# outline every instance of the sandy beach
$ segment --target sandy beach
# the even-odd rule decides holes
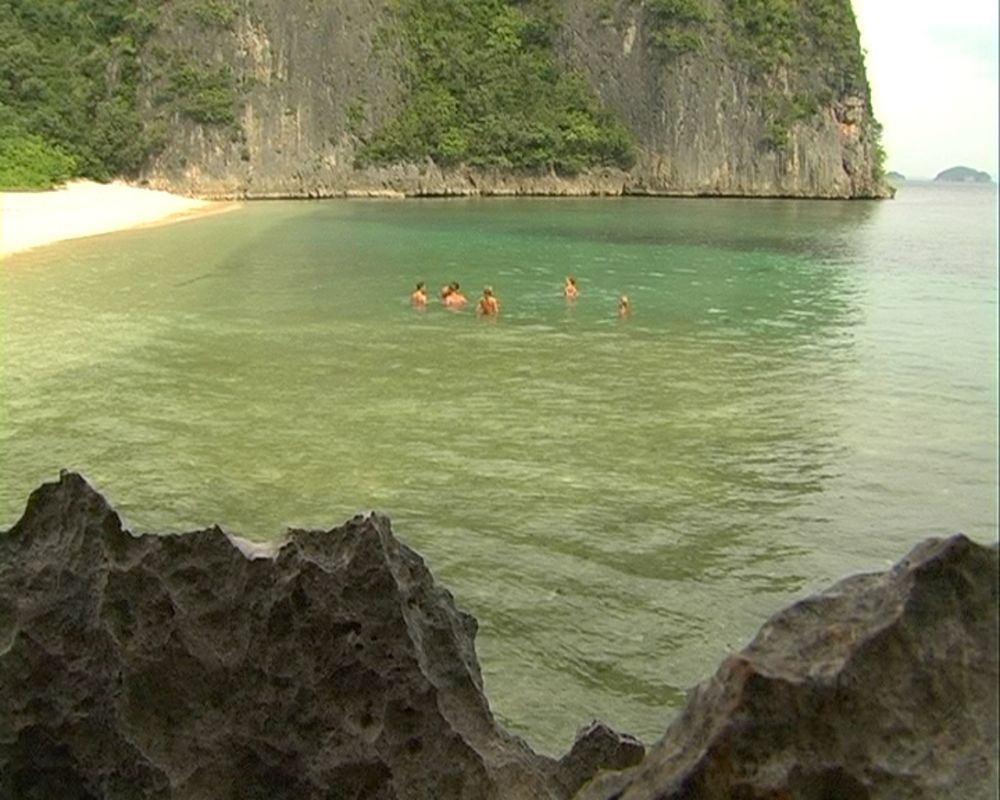
[[[160,191],[131,186],[122,182],[103,184],[87,181],[75,181],[60,189],[44,192],[5,192],[0,195],[0,257],[64,240],[102,234],[152,224],[177,221],[237,207],[239,203],[201,200]]]

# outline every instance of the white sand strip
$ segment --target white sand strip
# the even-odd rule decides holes
[[[0,195],[0,257],[63,240],[96,235],[164,221],[173,221],[236,207],[236,203],[200,200],[160,191],[130,186],[122,182],[100,184],[88,181],[75,181],[60,189],[43,192],[5,192]]]

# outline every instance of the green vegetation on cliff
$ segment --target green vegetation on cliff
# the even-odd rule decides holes
[[[867,95],[863,58],[855,18],[849,2],[842,0],[724,0],[731,27],[730,50],[745,61],[757,74],[766,73],[782,66],[793,66],[797,75],[821,68],[822,74],[812,81],[817,94],[850,93]],[[822,102],[829,100],[827,96],[817,98]]]
[[[849,97],[862,98],[867,115],[872,112],[858,29],[850,3],[843,0],[724,0],[729,27],[726,35],[727,49],[759,83],[761,96],[759,103],[767,119],[764,143],[774,150],[782,150],[790,143],[793,126],[812,120],[820,110]],[[871,174],[877,180],[882,180],[885,155],[878,140],[882,128],[874,121],[871,129],[876,139]]]
[[[799,45],[800,32],[797,0],[726,0],[726,8],[735,35],[732,40],[732,49],[746,60],[756,71],[765,71],[790,62]]]
[[[208,68],[173,51],[154,58],[148,48],[168,7],[155,0],[0,0],[0,134],[4,143],[0,151],[0,185],[11,188],[46,188],[75,176],[104,180],[136,174],[164,141],[164,114],[174,113],[201,124],[235,125],[235,99],[231,70],[225,67]],[[175,4],[178,16],[190,18],[203,27],[229,25],[236,11],[228,0],[189,0]],[[156,114],[142,108],[141,92],[159,84],[164,87],[156,95]]]
[[[22,144],[4,150],[3,173],[28,176],[36,186],[45,186],[66,178],[66,166],[79,175],[103,180],[136,170],[156,145],[135,108],[140,72],[138,53],[153,30],[157,4],[149,0],[0,0],[0,130]],[[71,162],[53,156],[54,152],[71,156]]]
[[[703,33],[710,20],[710,16],[704,4],[704,0],[647,0],[646,6],[651,22],[650,39],[654,46],[667,55],[680,55],[700,50],[704,47]]]
[[[459,165],[540,172],[551,169],[570,174],[595,166],[629,167],[633,161],[631,134],[607,112],[602,110],[582,76],[557,64],[552,43],[558,26],[550,3],[497,0],[399,0],[397,16],[406,50],[405,82],[407,89],[399,114],[378,126],[360,149],[359,163],[380,165],[429,159],[442,166]]]
[[[863,52],[856,20],[850,3],[839,0],[803,0],[802,8],[804,30],[812,45],[807,51],[816,64],[820,64],[829,91],[835,94],[851,94],[863,97],[870,103],[870,92],[865,72]]]
[[[188,57],[177,56],[173,60],[163,91],[158,96],[159,101],[172,103],[179,114],[197,123],[215,125],[235,126],[237,121],[235,111],[235,92],[231,70],[226,66],[206,67],[193,61]]]
[[[205,27],[214,27],[226,29],[232,26],[240,12],[234,0],[189,0],[188,4],[180,7],[180,13],[192,17]]]

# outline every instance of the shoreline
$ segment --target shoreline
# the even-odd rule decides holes
[[[256,194],[224,193],[189,196],[161,189],[133,185],[119,180],[106,184],[85,180],[75,180],[55,190],[30,192],[8,191],[0,192],[0,259],[64,241],[183,221],[232,210],[246,203],[273,200],[313,200],[336,199],[365,200],[442,199],[613,198],[764,199],[857,200],[887,199],[896,193],[883,198],[828,196],[803,196],[791,194],[748,195],[719,192],[682,192],[670,193],[616,186],[614,190],[590,185],[547,187],[501,186],[488,190],[476,185],[460,187],[429,185],[413,191],[385,188],[356,188],[314,193],[288,192],[268,192]]]
[[[121,181],[104,184],[84,180],[71,182],[55,190],[34,192],[0,192],[0,259],[66,240],[84,238],[139,228],[174,223],[240,208],[240,202],[200,199],[131,185]]]

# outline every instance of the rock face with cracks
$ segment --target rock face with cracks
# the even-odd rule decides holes
[[[380,798],[468,798],[568,798],[601,767],[621,769],[641,759],[643,746],[598,724],[585,731],[562,763],[539,755],[495,723],[487,703],[474,650],[475,619],[455,608],[451,594],[436,585],[420,557],[395,539],[386,517],[356,517],[333,531],[292,531],[280,547],[266,553],[235,541],[217,528],[181,535],[133,537],[107,502],[77,474],[68,473],[33,492],[22,520],[0,537],[0,797],[21,799],[174,798]]]
[[[758,1],[736,0],[506,0],[436,0],[217,0],[161,4],[159,24],[144,58],[141,110],[152,119],[166,112],[162,146],[140,174],[154,188],[216,198],[574,195],[680,195],[851,198],[887,197],[892,191],[881,177],[880,129],[873,112],[851,0]],[[454,26],[468,29],[471,43],[482,29],[493,43],[509,36],[549,39],[554,68],[574,74],[601,109],[621,122],[634,142],[635,163],[630,169],[606,163],[568,174],[551,167],[531,170],[448,161],[443,155],[407,156],[379,165],[360,165],[364,144],[395,119],[404,140],[441,125],[455,142],[469,137],[491,139],[489,119],[477,118],[474,128],[455,128],[444,110],[467,103],[464,88],[488,91],[466,62],[510,59],[507,51],[454,52],[430,74],[461,76],[453,83],[413,76],[414,64],[428,59],[424,51],[408,49],[407,19],[431,6],[455,8]],[[231,86],[233,123],[223,125],[162,109],[163,77],[178,60]],[[550,130],[543,119],[530,118],[522,135],[505,145],[508,151],[526,138],[587,140],[594,130]],[[399,116],[411,98],[431,91],[436,100],[413,117]],[[755,54],[786,38],[787,56],[763,64]],[[227,23],[190,11],[196,5],[230,11]],[[689,46],[674,50],[664,40],[673,34],[688,35]],[[514,87],[525,78],[513,61],[504,80]],[[533,25],[520,34],[510,21],[530,13]],[[217,101],[227,93],[218,85],[206,99]],[[176,53],[157,69],[159,51]]]
[[[944,540],[926,540],[887,573],[856,575],[773,616],[746,649],[724,661],[714,676],[693,690],[683,711],[639,766],[620,774],[601,776],[582,792],[579,800],[938,800],[945,798],[986,800],[997,797],[998,616],[997,549],[980,546],[960,535]]]

